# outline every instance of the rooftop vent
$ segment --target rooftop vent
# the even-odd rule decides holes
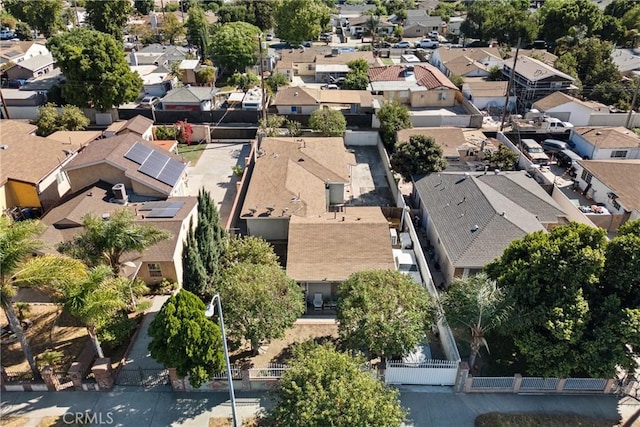
[[[480,227],[476,224],[472,227],[471,231],[474,232],[478,230],[479,228]]]

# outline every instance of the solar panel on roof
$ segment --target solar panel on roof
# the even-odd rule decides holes
[[[141,165],[142,165],[149,156],[153,151],[153,149],[144,145],[140,143],[136,142],[124,155],[124,157]]]
[[[180,209],[184,205],[184,201],[153,201],[149,202],[145,202],[138,210],[141,211],[149,211],[155,209],[177,208]]]
[[[166,184],[172,186],[176,184],[183,172],[186,167],[183,163],[173,159],[170,159],[161,172],[157,179]]]
[[[138,170],[143,173],[157,179],[160,174],[165,166],[171,159],[167,156],[163,154],[158,151],[153,151],[141,166]]]
[[[179,212],[180,208],[167,208],[163,209],[153,209],[150,213],[145,216],[148,218],[173,218]]]

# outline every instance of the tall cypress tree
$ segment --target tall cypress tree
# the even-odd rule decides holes
[[[223,256],[225,241],[227,235],[220,222],[219,214],[214,202],[209,193],[202,188],[198,195],[198,224],[195,230],[195,237],[201,262],[205,270],[211,285],[215,284],[219,280],[220,267],[220,263]]]
[[[211,291],[210,281],[201,260],[196,239],[193,230],[193,221],[191,220],[189,232],[183,246],[182,262],[183,264],[183,288],[197,295],[202,298],[208,297]]]

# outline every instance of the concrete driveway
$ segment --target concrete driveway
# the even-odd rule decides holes
[[[188,168],[189,183],[188,183],[190,195],[197,196],[199,191],[203,187],[210,193],[218,208],[222,225],[226,224],[235,197],[237,193],[236,186],[238,179],[233,172],[232,168],[237,165],[244,167],[245,163],[245,157],[249,155],[250,149],[250,141],[231,141],[227,142],[217,142],[208,144],[197,163]]]

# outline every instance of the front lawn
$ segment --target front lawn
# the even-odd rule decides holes
[[[528,414],[514,414],[489,413],[476,416],[475,427],[537,427],[541,426],[550,427],[563,427],[570,426],[593,427],[611,427],[617,425],[617,421],[601,418],[596,418],[579,415],[567,414],[538,414],[534,413]]]

